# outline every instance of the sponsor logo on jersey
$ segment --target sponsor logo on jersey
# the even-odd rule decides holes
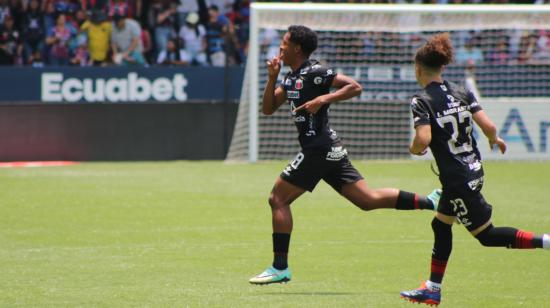
[[[485,178],[481,177],[480,178],[472,180],[473,181],[468,182],[468,185],[471,190],[474,191],[480,190],[483,184]]]
[[[294,91],[290,90],[288,91],[287,92],[287,98],[292,99],[299,99],[300,97],[300,92],[298,91]]]
[[[322,83],[322,77],[318,76],[316,77],[315,77],[313,81],[314,81],[314,84],[318,85]]]
[[[346,149],[341,146],[337,147],[332,147],[331,151],[327,153],[326,160],[333,161],[338,161],[346,157],[347,155],[348,154]]]
[[[300,75],[306,75],[309,71],[309,69],[307,68],[302,69],[300,71]]]
[[[444,85],[440,85],[440,87],[443,91],[447,92],[448,90],[446,86]]]
[[[330,75],[332,75],[333,74],[333,70],[332,69],[328,69],[326,72],[327,76]]]
[[[294,122],[305,122],[306,120],[307,119],[303,116],[297,116],[295,117],[294,118]]]
[[[301,79],[297,79],[295,83],[295,89],[299,90],[303,88],[303,80]]]

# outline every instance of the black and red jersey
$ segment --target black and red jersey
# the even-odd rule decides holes
[[[472,134],[474,121],[472,115],[482,109],[472,93],[462,87],[447,81],[442,83],[432,82],[421,91],[413,96],[411,103],[412,113],[415,127],[421,125],[431,125],[432,140],[429,146],[436,161],[440,174],[440,180],[443,186],[467,185],[473,190],[481,189],[483,176],[481,157],[477,147],[476,141]]]
[[[292,111],[297,107],[319,96],[329,93],[332,82],[336,75],[334,71],[323,66],[316,60],[308,59],[296,71],[290,72],[285,76],[280,85],[286,93],[287,100],[290,105],[292,117],[299,133],[299,142],[303,150],[326,149],[339,145],[340,141],[335,132],[330,128],[328,115],[329,111],[329,104],[323,106],[313,115],[306,110]]]

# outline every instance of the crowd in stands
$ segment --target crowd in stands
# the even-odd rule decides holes
[[[117,65],[190,65],[213,66],[238,65],[244,63],[247,49],[248,35],[249,0],[0,0],[0,65],[27,65],[38,67],[49,65],[96,66]]]
[[[0,0],[0,65],[28,65],[36,67],[51,65],[93,66],[122,65],[186,65],[209,66],[242,65],[247,59],[250,0]],[[550,31],[513,31],[501,36],[499,40],[487,44],[482,31],[467,33],[468,38],[461,40],[457,46],[457,63],[533,63],[550,62]],[[528,3],[541,4],[550,0],[511,1],[507,0],[397,0],[391,1],[369,0],[334,0],[339,3],[435,3],[442,4],[465,3]],[[394,48],[394,44],[377,37],[376,33],[370,37],[354,38],[362,41],[354,43],[358,53],[365,57],[367,62],[375,62],[377,53],[386,53],[385,48]],[[261,48],[269,58],[277,54],[281,36],[280,31],[266,30],[261,33]],[[396,45],[404,38],[396,37]],[[297,0],[286,2],[303,2]]]

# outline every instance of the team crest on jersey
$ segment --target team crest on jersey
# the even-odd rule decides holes
[[[295,89],[298,90],[299,90],[303,88],[303,80],[301,79],[297,79],[295,83]]]

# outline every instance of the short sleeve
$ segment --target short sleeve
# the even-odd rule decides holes
[[[475,96],[472,92],[468,91],[467,92],[468,103],[470,107],[470,112],[473,114],[479,111],[483,110],[481,106],[477,100]]]
[[[336,72],[333,69],[324,67],[320,65],[314,65],[310,73],[313,79],[313,84],[316,86],[325,87],[329,87],[331,86],[333,81],[336,76]]]
[[[413,97],[411,101],[411,109],[413,118],[414,126],[415,127],[422,125],[430,125],[430,114],[427,107],[426,107],[424,102],[419,98],[417,97]]]

